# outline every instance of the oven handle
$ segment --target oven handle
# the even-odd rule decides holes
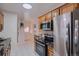
[[[46,46],[40,42],[35,42],[38,44],[42,46]]]

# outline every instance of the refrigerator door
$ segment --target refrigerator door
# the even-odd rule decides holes
[[[58,17],[54,17],[53,21],[54,31],[54,43],[55,55],[58,56],[60,55],[59,51],[60,53],[60,49],[59,40],[60,42],[59,37],[59,26],[60,22],[59,24],[60,18],[60,16],[56,16]]]
[[[71,42],[71,13],[66,13],[60,16],[61,17],[60,22],[60,32],[59,30],[60,34],[59,33],[60,41],[60,54],[65,56],[66,55],[70,55],[71,54],[70,50],[71,50],[70,46],[71,47],[70,43],[71,45],[70,40]]]
[[[79,50],[78,45],[79,47],[78,38],[78,34],[79,36],[78,31],[78,22],[79,22],[76,18],[75,22],[74,35],[74,55],[79,55]]]
[[[71,28],[70,24],[71,16],[70,18],[71,14],[71,13],[68,13],[64,14],[60,16],[54,17],[53,22],[54,20],[54,38],[55,42],[54,40],[55,48],[54,46],[56,54],[62,56],[70,55],[70,30],[71,30],[70,26]]]
[[[65,41],[65,31],[66,33],[65,28],[65,22],[63,16],[63,15],[60,16],[59,27],[59,39],[60,51],[59,52],[61,56],[65,56],[66,54],[66,49],[65,46],[66,48]]]
[[[75,10],[74,11],[70,13],[66,13],[60,16],[55,17],[54,20],[54,34],[55,38],[54,36],[55,42],[54,40],[55,46],[55,50],[57,55],[64,56],[68,55],[69,56],[75,56],[73,55],[79,56],[79,9]]]
[[[71,13],[66,13],[60,16],[54,17],[54,21],[53,19],[54,23],[54,37],[55,35],[54,39],[55,41],[54,40],[55,46],[55,50],[56,54],[62,56],[71,55],[71,50],[70,52],[71,48],[71,44],[70,46],[71,42]]]
[[[73,11],[72,15],[74,16],[72,17],[73,19],[72,18],[73,22],[72,21],[73,25],[73,55],[79,56],[79,9],[78,9],[74,11]]]

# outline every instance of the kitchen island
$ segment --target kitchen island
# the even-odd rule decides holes
[[[4,39],[0,38],[0,56],[9,56],[10,55],[11,45],[11,39],[9,38]]]

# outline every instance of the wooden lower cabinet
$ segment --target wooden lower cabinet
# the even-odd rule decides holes
[[[53,56],[54,54],[54,48],[49,46],[48,47],[48,56]]]

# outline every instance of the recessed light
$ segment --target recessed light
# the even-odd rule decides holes
[[[29,4],[23,4],[23,7],[26,9],[31,9],[33,7]]]

